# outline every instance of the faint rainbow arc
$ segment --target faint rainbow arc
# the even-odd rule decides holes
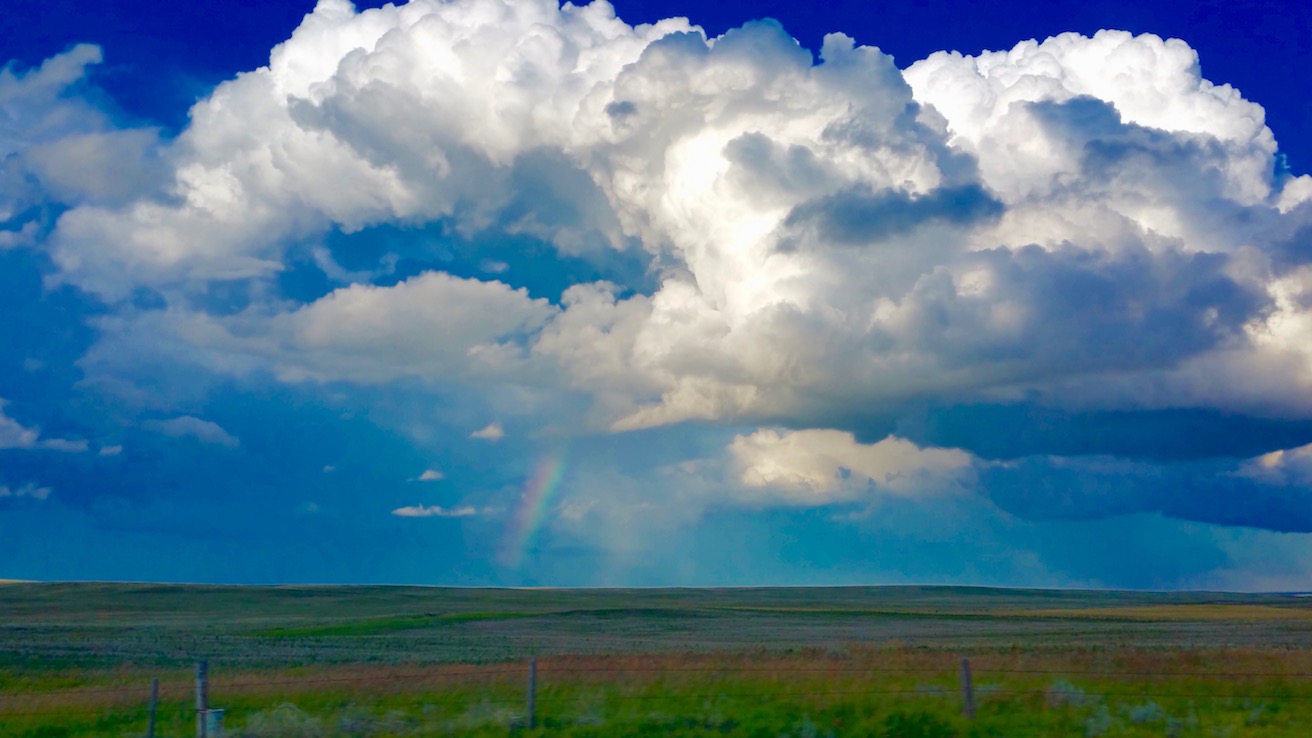
[[[533,473],[526,481],[519,504],[512,515],[503,542],[500,560],[504,565],[514,568],[520,567],[526,554],[546,521],[550,505],[560,488],[567,469],[566,459],[562,456],[545,456],[538,463]]]

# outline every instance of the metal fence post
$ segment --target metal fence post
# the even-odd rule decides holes
[[[153,678],[151,684],[151,689],[148,713],[148,719],[147,738],[155,738],[156,717],[158,698],[158,692],[159,682],[158,678]]]
[[[196,673],[196,702],[197,738],[207,738],[206,712],[208,708],[208,662],[203,660],[197,662]]]
[[[963,705],[963,712],[966,718],[974,720],[975,714],[975,705],[970,663],[968,658],[963,657],[961,660],[961,672],[960,676]]]
[[[527,727],[531,729],[536,727],[536,718],[535,714],[536,700],[537,664],[536,657],[531,657],[529,663],[528,681],[527,692],[527,714],[526,719]]]

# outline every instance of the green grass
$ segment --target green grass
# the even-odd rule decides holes
[[[388,618],[359,620],[337,624],[269,629],[255,635],[272,638],[353,636],[374,635],[442,626],[447,624],[534,617],[539,616],[543,613],[523,612],[462,612],[458,613],[434,614]]]
[[[864,588],[603,590],[485,590],[397,587],[232,587],[26,583],[0,586],[0,737],[30,738],[142,736],[149,679],[159,677],[164,695],[157,736],[193,736],[192,669],[196,658],[211,661],[213,704],[227,709],[229,735],[256,738],[334,736],[824,736],[1139,736],[1301,738],[1312,735],[1312,599],[1280,595],[1054,591],[916,587]],[[973,661],[979,710],[973,722],[961,716],[957,663],[963,654]],[[538,728],[524,728],[525,660],[539,658]]]
[[[1312,735],[1308,685],[1276,677],[1232,681],[1208,675],[1159,679],[1143,673],[1114,678],[1062,677],[1016,671],[1023,659],[1014,654],[978,654],[977,715],[973,721],[962,716],[952,658],[904,647],[825,654],[671,657],[649,664],[650,671],[624,671],[640,662],[568,659],[543,661],[537,704],[538,726],[527,730],[522,674],[466,673],[440,684],[416,675],[360,673],[331,683],[323,674],[305,674],[299,683],[285,675],[236,675],[212,685],[213,701],[227,709],[229,734],[266,738],[278,736],[710,736],[1009,736],[1170,736],[1212,738],[1221,735],[1279,738]],[[144,704],[141,700],[92,708],[84,701],[66,701],[40,716],[0,716],[0,733],[17,738],[140,735],[145,723]],[[160,715],[160,736],[187,736],[194,730],[189,703],[175,690]],[[1091,651],[1079,653],[1034,653],[1031,659],[1089,672],[1109,657]],[[1138,662],[1139,666],[1178,669],[1193,657],[1177,652]],[[1227,653],[1205,654],[1203,666],[1225,662]],[[1247,653],[1248,666],[1269,657]],[[879,664],[895,664],[896,671],[875,671]]]

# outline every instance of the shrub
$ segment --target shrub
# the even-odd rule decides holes
[[[883,738],[953,738],[954,732],[951,726],[945,721],[934,715],[923,713],[896,712],[891,714],[884,720],[883,729]]]
[[[1158,704],[1151,700],[1143,704],[1135,706],[1129,709],[1127,716],[1131,723],[1138,724],[1162,721],[1166,716],[1165,712]]]
[[[1087,718],[1085,727],[1085,731],[1087,738],[1096,738],[1105,734],[1111,730],[1115,723],[1109,711],[1105,705],[1100,705]]]
[[[1088,702],[1088,698],[1082,689],[1068,681],[1059,678],[1053,682],[1045,692],[1045,700],[1048,707],[1053,708],[1068,706],[1080,707]]]
[[[244,731],[239,734],[243,738],[324,738],[327,734],[319,720],[307,714],[294,705],[287,703],[267,711],[255,713],[247,719]]]

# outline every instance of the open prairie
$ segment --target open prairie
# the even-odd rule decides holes
[[[0,736],[144,736],[150,680],[161,680],[156,736],[194,735],[193,664],[210,662],[210,705],[224,709],[227,736],[537,735],[1132,736],[1312,736],[1312,598],[1284,595],[1062,591],[938,587],[528,590],[395,587],[222,587],[170,585],[13,583],[0,588]],[[538,659],[533,728],[526,726],[528,658]],[[969,658],[976,715],[964,716],[961,659]]]

